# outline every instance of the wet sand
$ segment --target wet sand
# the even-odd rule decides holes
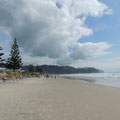
[[[97,85],[94,85],[80,82],[79,80],[69,80],[62,78],[53,79],[35,78],[29,78],[31,79],[26,79],[16,82],[10,82],[0,83],[0,120],[118,120],[120,117],[120,88],[115,88]]]

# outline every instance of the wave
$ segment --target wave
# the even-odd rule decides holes
[[[59,75],[62,77],[73,80],[80,80],[81,81],[90,83],[103,85],[115,87],[120,87],[120,73],[93,73],[89,74],[69,74]]]

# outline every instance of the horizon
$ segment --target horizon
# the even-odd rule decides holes
[[[102,70],[106,72],[120,72],[120,57],[119,53],[120,49],[120,39],[119,41],[120,36],[119,31],[120,33],[120,16],[118,11],[120,10],[119,6],[120,2],[119,0],[115,1],[111,0],[110,1],[106,0],[83,0],[85,1],[79,0],[65,0],[67,1],[59,0],[43,0],[39,1],[39,0],[34,1],[34,0],[27,1],[23,0],[19,1],[15,0],[9,1],[0,1],[1,6],[0,9],[0,45],[3,49],[4,54],[3,58],[8,58],[12,43],[16,36],[20,49],[20,51],[24,65],[32,64],[35,65],[51,65],[68,66],[72,66],[76,68],[83,67],[94,67]]]

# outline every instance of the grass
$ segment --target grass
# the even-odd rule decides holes
[[[8,72],[0,71],[0,77],[4,77],[12,79],[13,78],[18,78],[23,77],[27,78],[28,77],[32,77],[30,74],[26,73],[12,72]]]

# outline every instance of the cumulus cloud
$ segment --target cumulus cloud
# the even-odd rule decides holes
[[[51,65],[56,65],[56,59],[45,57],[36,57],[28,56],[29,55],[25,56],[21,59],[23,60],[25,65],[33,64],[36,65],[41,65],[45,64],[49,65],[53,64]]]
[[[63,66],[69,65],[75,62],[70,55],[66,55],[62,57],[58,59],[57,59],[56,63]]]
[[[77,61],[82,60],[87,60],[91,58],[94,58],[106,55],[110,53],[111,52],[108,52],[104,51],[112,46],[112,44],[109,44],[105,42],[94,43],[88,42],[86,43],[77,43],[73,46],[72,50],[72,54],[71,52],[70,54],[63,57],[57,60],[57,63],[61,65],[66,65],[73,64]]]
[[[102,3],[97,0],[64,0],[66,1],[62,0],[58,0],[63,6],[64,7],[66,8],[66,6],[69,10],[71,15],[75,16],[74,17],[82,15],[84,15],[88,16],[88,15],[96,17],[97,16],[99,16],[105,14],[111,14],[112,11],[109,9],[108,8],[105,4]]]
[[[96,57],[105,55],[111,52],[106,52],[104,51],[112,46],[112,45],[105,42],[96,43],[86,42],[88,43],[84,43],[80,44],[82,43],[76,43],[78,44],[74,45],[72,54],[71,55],[72,58],[76,60],[79,59],[85,60],[86,59]]]
[[[84,36],[88,36],[94,33],[91,29],[90,29],[84,24],[87,16],[91,16],[95,17],[104,15],[105,14],[111,14],[111,10],[104,4],[100,2],[97,0],[47,0],[28,0],[30,1],[24,0],[0,0],[0,30],[2,30],[8,34],[11,38],[17,37],[18,41],[20,45],[24,50],[24,51],[29,53],[33,56],[39,56],[43,57],[47,56],[49,58],[58,59],[62,58],[67,55],[70,54],[68,48],[71,47],[73,48],[73,52],[71,55],[72,58],[76,59],[76,57],[75,57],[77,53],[83,55],[78,50],[82,51],[81,50],[80,44],[77,43],[78,39],[82,38]],[[89,50],[93,47],[94,47],[94,45],[89,47],[90,44],[87,46]],[[105,52],[101,51],[100,51],[99,55],[103,54]],[[75,46],[79,48],[75,49]],[[86,55],[82,57],[86,57]],[[78,58],[81,59],[79,56]]]

